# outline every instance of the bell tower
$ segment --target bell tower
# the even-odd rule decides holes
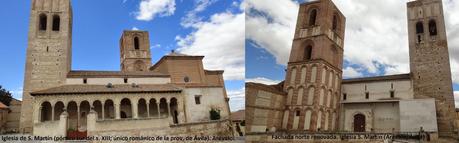
[[[149,33],[146,31],[140,31],[134,30],[136,31],[124,31],[122,36],[120,40],[120,54],[121,71],[126,72],[131,72],[135,71],[139,72],[144,71],[148,71],[148,70],[151,65],[151,57],[150,48]]]
[[[338,122],[340,87],[342,77],[343,43],[345,28],[345,17],[331,0],[319,0],[301,4],[300,7],[289,61],[284,86],[284,91],[288,92],[286,103],[286,109],[284,112],[282,128],[286,130],[333,131],[338,129]]]
[[[28,43],[25,70],[24,82],[20,122],[20,132],[30,133],[32,131],[33,119],[32,120],[33,114],[39,112],[33,112],[35,109],[31,106],[34,99],[30,94],[30,92],[58,86],[65,83],[67,73],[71,70],[71,55],[72,33],[72,9],[70,0],[32,0],[28,37]]]
[[[418,0],[407,3],[408,26],[409,38],[409,44],[410,66],[413,82],[414,98],[435,98],[437,121],[439,136],[448,136],[453,134],[453,132],[456,128],[454,123],[455,117],[455,112],[454,99],[452,87],[451,71],[450,67],[447,40],[442,2],[441,0]]]

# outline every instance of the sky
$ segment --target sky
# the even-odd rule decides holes
[[[230,107],[233,112],[244,108],[244,92],[245,54],[244,47],[245,43],[244,32],[245,15],[242,6],[242,0],[115,0],[72,0],[73,13],[72,70],[119,70],[119,39],[123,30],[144,30],[149,31],[152,56],[152,63],[156,62],[164,55],[173,50],[184,54],[205,56],[204,61],[204,68],[211,70],[225,70],[224,74],[225,84],[230,100]],[[31,0],[5,0],[0,6],[0,27],[4,28],[0,31],[0,66],[0,85],[13,93],[14,98],[21,99],[25,64],[29,18],[31,7]]]
[[[344,57],[343,78],[351,78],[375,76],[409,73],[408,35],[406,15],[406,2],[411,0],[332,0],[346,17],[346,30],[344,42]],[[299,4],[308,0],[246,0],[246,50],[246,81],[263,83],[268,84],[275,84],[285,79],[285,69],[288,61],[298,13]],[[451,68],[456,106],[457,108],[459,104],[459,1],[447,0],[443,0],[448,39]]]

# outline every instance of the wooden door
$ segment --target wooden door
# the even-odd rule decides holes
[[[358,114],[354,116],[354,132],[365,132],[365,116],[361,114]]]

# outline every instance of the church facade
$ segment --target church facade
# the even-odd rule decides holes
[[[332,133],[343,132],[372,132],[383,133],[406,132],[417,132],[421,130],[443,137],[452,137],[457,136],[457,126],[455,122],[455,110],[454,102],[443,8],[441,0],[415,0],[407,3],[410,66],[411,72],[405,74],[349,79],[342,79],[343,50],[344,50],[345,17],[331,0],[320,0],[300,4],[297,23],[289,61],[287,67],[285,80],[275,85],[266,85],[258,83],[246,83],[246,108],[247,134],[286,132],[307,132],[316,133],[327,132]]]
[[[125,135],[170,135],[197,134],[201,133],[212,134],[231,134],[229,102],[224,84],[223,71],[219,70],[207,70],[203,68],[203,56],[193,56],[172,52],[162,57],[159,61],[152,65],[148,32],[135,30],[123,32],[120,39],[120,71],[77,71],[71,69],[72,46],[72,8],[70,0],[32,0],[32,7],[29,28],[26,68],[24,83],[23,103],[21,109],[20,132],[46,136],[68,136],[72,133],[77,136],[112,135],[120,134]]]

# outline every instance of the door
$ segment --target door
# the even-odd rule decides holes
[[[365,132],[365,116],[361,114],[356,114],[358,115],[354,115],[354,132]]]

